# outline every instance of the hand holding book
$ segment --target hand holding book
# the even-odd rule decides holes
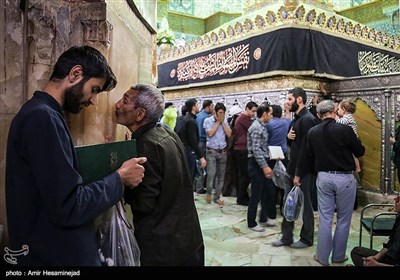
[[[124,141],[109,143],[76,147],[76,151],[78,162],[79,171],[82,177],[83,184],[87,184],[94,181],[103,179],[105,177],[115,171],[120,175],[123,185],[133,188],[140,184],[144,176],[144,167],[141,165],[148,160],[144,157],[136,158],[137,154],[136,147],[136,140],[130,140],[128,141]]]
[[[131,188],[133,188],[137,186],[141,183],[144,176],[144,167],[141,165],[143,164],[147,161],[147,157],[142,157],[138,158],[133,158],[124,162],[120,168],[116,170],[119,174],[121,178],[122,182],[124,186],[128,186]]]

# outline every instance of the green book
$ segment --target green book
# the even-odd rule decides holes
[[[128,141],[124,141],[101,144],[81,146],[75,147],[78,160],[78,164],[79,172],[83,180],[83,185],[103,178],[115,171],[121,166],[123,162],[134,157],[137,157],[136,140],[130,140]]]

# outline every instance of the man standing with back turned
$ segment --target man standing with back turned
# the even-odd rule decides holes
[[[308,132],[307,151],[310,158],[315,162],[316,169],[318,172],[317,183],[317,189],[319,220],[318,240],[316,252],[314,259],[321,264],[326,266],[329,265],[329,256],[332,251],[332,263],[341,263],[347,261],[346,250],[357,187],[356,180],[354,176],[355,164],[353,155],[358,158],[364,155],[365,149],[350,126],[344,125],[336,122],[335,103],[331,100],[324,100],[318,104],[316,109],[318,114],[322,120],[321,124],[314,127]],[[337,221],[335,231],[332,239],[332,226],[335,208],[337,211]]]
[[[144,175],[144,169],[141,165],[147,158],[136,158],[125,161],[119,169],[103,179],[84,185],[78,171],[78,163],[68,126],[64,119],[63,111],[78,114],[82,108],[95,104],[99,92],[112,90],[116,84],[115,76],[101,53],[92,47],[84,46],[71,48],[62,54],[57,61],[49,81],[42,91],[36,91],[31,99],[25,103],[13,120],[10,128],[7,147],[6,192],[7,216],[11,250],[21,250],[23,245],[27,245],[29,250],[27,256],[17,256],[18,265],[40,266],[100,266],[100,260],[97,251],[93,220],[101,213],[114,205],[123,197],[124,186],[136,187],[141,181]]]

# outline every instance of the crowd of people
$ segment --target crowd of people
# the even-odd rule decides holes
[[[276,203],[282,204],[292,188],[299,188],[304,196],[302,223],[299,239],[295,242],[294,231],[295,222],[284,217],[281,226],[282,237],[271,244],[276,247],[285,246],[298,249],[314,246],[314,211],[318,209],[319,217],[318,241],[314,258],[321,265],[347,261],[346,250],[357,186],[356,176],[361,170],[358,159],[364,155],[365,149],[358,137],[354,116],[355,103],[347,100],[338,103],[326,98],[314,98],[311,107],[307,107],[307,93],[299,87],[288,90],[286,104],[276,104],[248,102],[243,110],[235,110],[230,117],[225,104],[207,99],[201,103],[195,98],[187,99],[179,117],[173,103],[164,101],[162,93],[154,86],[142,84],[132,85],[115,105],[116,123],[126,127],[137,144],[137,157],[126,161],[113,173],[100,180],[83,185],[69,128],[64,118],[64,112],[77,114],[85,107],[95,104],[98,93],[113,90],[118,80],[102,54],[92,47],[71,47],[58,58],[49,81],[41,91],[37,91],[23,106],[12,122],[8,138],[6,174],[6,200],[10,249],[16,251],[29,245],[29,253],[18,258],[18,265],[81,266],[99,266],[100,262],[96,246],[96,235],[93,221],[97,216],[123,199],[130,206],[136,238],[140,249],[140,264],[144,266],[203,266],[205,249],[199,221],[194,202],[193,193],[204,194],[206,203],[224,207],[223,194],[236,195],[238,204],[247,207],[247,224],[250,231],[262,232],[267,227],[276,226]],[[367,251],[361,248],[354,249],[351,255],[356,265],[399,264],[399,222],[397,221],[389,242],[381,252]],[[281,192],[274,183],[273,178],[276,162],[280,159],[286,168],[291,181]],[[280,146],[285,158],[274,159],[270,157],[269,146]],[[332,236],[332,227],[335,210],[337,214],[336,230]],[[200,178],[197,174],[199,167],[205,171]],[[398,148],[398,134],[392,143]],[[228,176],[235,176],[236,180],[229,180]],[[397,198],[396,211],[400,210]],[[261,208],[257,218],[259,203]]]
[[[294,240],[294,221],[287,221],[284,214],[281,226],[281,238],[271,243],[275,247],[286,246],[296,249],[308,248],[314,245],[314,211],[318,211],[319,217],[316,252],[314,256],[315,261],[325,266],[335,263],[345,263],[348,259],[346,252],[353,210],[356,206],[356,195],[359,173],[361,169],[358,158],[364,156],[365,148],[358,137],[357,125],[354,116],[356,104],[349,100],[332,100],[327,96],[315,94],[311,103],[307,107],[307,93],[301,88],[294,88],[288,92],[285,104],[271,104],[264,102],[259,105],[252,101],[247,103],[244,110],[230,110],[231,116],[222,118],[219,114],[225,114],[226,110],[224,104],[217,103],[213,111],[210,100],[204,100],[203,110],[194,117],[202,116],[201,120],[196,119],[200,136],[203,130],[202,147],[207,147],[205,157],[207,174],[213,174],[207,180],[207,185],[197,184],[195,190],[199,195],[206,188],[206,203],[214,202],[222,208],[221,179],[230,182],[234,173],[236,191],[233,196],[237,196],[237,204],[247,206],[247,224],[249,229],[258,232],[264,232],[266,227],[276,226],[276,203],[283,204],[292,187],[299,187],[304,195],[302,218],[303,222],[298,241]],[[283,162],[293,183],[286,185],[280,196],[280,190],[272,181],[275,160],[269,158],[269,146],[281,146],[284,156]],[[335,212],[337,221],[334,233],[333,228]],[[221,133],[219,138],[214,138],[217,130]],[[230,158],[235,164],[227,163],[226,158]],[[214,164],[220,159],[224,159],[219,162],[223,167]],[[257,211],[259,204],[261,208],[257,219]],[[398,255],[393,259],[400,260]],[[211,198],[212,190],[215,197]],[[398,252],[396,248],[391,249]]]

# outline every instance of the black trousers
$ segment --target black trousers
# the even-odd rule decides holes
[[[180,265],[183,266],[203,266],[205,265],[204,261],[205,262],[204,252],[205,248],[203,244],[196,252]]]
[[[233,151],[236,162],[237,170],[237,182],[238,180],[237,189],[237,203],[244,205],[248,205],[249,201],[248,187],[250,182],[250,179],[248,173],[248,151],[235,150]]]
[[[353,262],[355,266],[363,266],[363,262],[364,262],[363,258],[375,255],[379,252],[377,251],[372,249],[356,246],[358,247],[354,247],[351,252],[351,257]]]

